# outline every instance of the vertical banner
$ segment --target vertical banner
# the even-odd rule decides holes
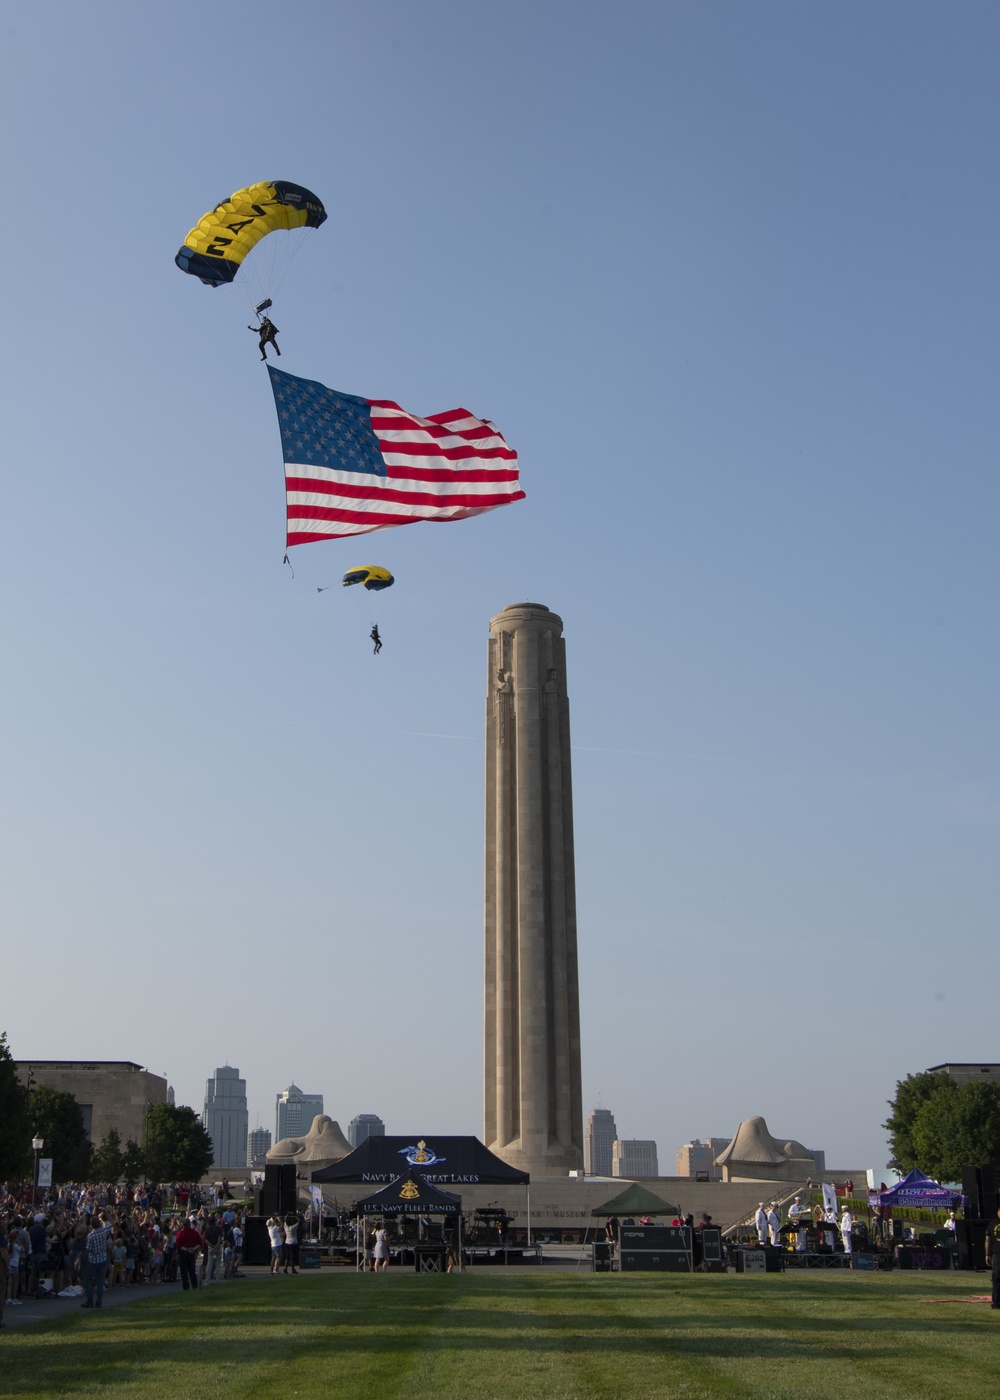
[[[321,1228],[322,1224],[323,1209],[324,1205],[322,1189],[321,1185],[313,1184],[309,1188],[312,1201],[313,1211],[316,1217],[317,1223],[317,1231]]]
[[[52,1186],[52,1177],[53,1159],[40,1158],[38,1164],[38,1188]]]
[[[831,1211],[836,1215],[837,1209],[837,1199],[835,1186],[830,1183],[823,1183],[822,1187],[824,1210]]]

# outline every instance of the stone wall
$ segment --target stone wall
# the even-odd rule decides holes
[[[16,1068],[20,1082],[71,1093],[81,1106],[91,1140],[97,1146],[112,1127],[118,1130],[123,1148],[129,1137],[142,1147],[147,1107],[168,1101],[168,1081],[132,1062],[111,1062],[17,1061]]]

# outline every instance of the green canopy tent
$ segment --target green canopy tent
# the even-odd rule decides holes
[[[666,1215],[677,1216],[681,1213],[679,1206],[669,1204],[639,1184],[633,1183],[611,1200],[592,1209],[591,1216],[619,1216]]]
[[[591,1213],[592,1217],[604,1217],[619,1216],[634,1217],[663,1215],[680,1216],[680,1208],[668,1203],[644,1187],[636,1183],[632,1183],[612,1199],[592,1209]],[[584,1245],[586,1246],[587,1238],[585,1234]],[[592,1249],[598,1249],[596,1243]]]

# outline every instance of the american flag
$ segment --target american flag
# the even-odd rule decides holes
[[[517,456],[493,424],[459,408],[419,419],[391,401],[363,399],[269,367],[281,435],[286,480],[288,545],[361,534],[417,521],[463,519],[524,498],[519,488]]]

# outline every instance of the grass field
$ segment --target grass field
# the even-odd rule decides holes
[[[996,1397],[1000,1391],[1000,1313],[966,1300],[988,1284],[984,1275],[855,1275],[836,1273],[763,1276],[642,1276],[524,1273],[448,1276],[326,1274],[309,1277],[249,1280],[9,1330],[0,1337],[0,1395],[21,1399],[99,1394],[102,1400],[273,1397],[391,1400],[395,1397],[578,1400],[583,1397],[747,1397],[911,1400],[915,1397]]]

